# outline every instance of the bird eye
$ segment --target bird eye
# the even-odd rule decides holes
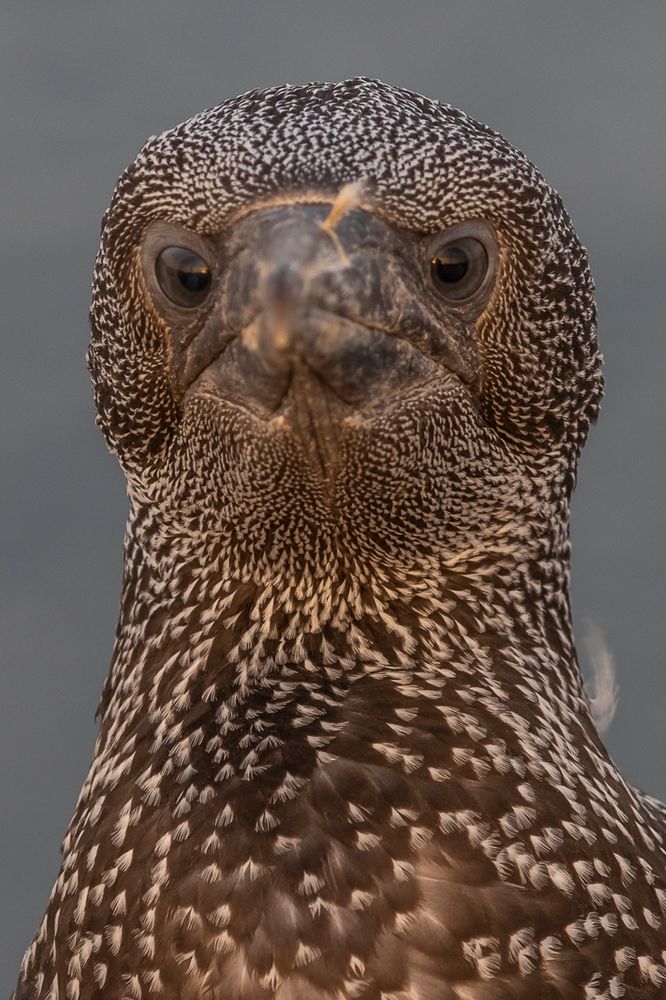
[[[489,256],[482,242],[472,237],[454,238],[437,248],[431,257],[430,266],[432,280],[439,293],[449,300],[462,301],[471,297],[483,284],[489,269]]]
[[[182,246],[167,246],[158,256],[155,262],[155,275],[161,290],[170,301],[181,307],[192,308],[200,304],[206,297],[210,289],[212,278],[211,271],[204,259],[194,252]]]

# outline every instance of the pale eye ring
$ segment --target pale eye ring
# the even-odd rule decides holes
[[[155,277],[162,292],[172,303],[183,308],[194,308],[202,303],[209,293],[212,282],[212,275],[210,267],[200,255],[186,247],[174,245],[165,247],[155,259]]]
[[[429,244],[429,265],[431,282],[438,293],[445,299],[453,303],[462,305],[481,296],[491,286],[498,255],[496,241],[490,227],[481,221],[456,226],[447,232],[438,234]]]

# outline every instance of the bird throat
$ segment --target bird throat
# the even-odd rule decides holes
[[[300,689],[321,708],[313,714],[335,724],[338,711],[352,691],[379,683],[394,688],[416,704],[466,701],[470,688],[482,695],[522,701],[528,688],[543,703],[566,703],[585,714],[588,708],[576,662],[566,602],[545,603],[546,579],[508,578],[450,572],[441,580],[431,567],[425,574],[406,570],[401,578],[352,578],[332,563],[316,578],[305,567],[299,577],[279,577],[262,583],[250,578],[219,579],[219,564],[212,558],[208,568],[181,566],[176,573],[151,561],[131,533],[127,545],[125,585],[113,661],[100,708],[102,723],[100,744],[119,744],[134,724],[144,733],[149,719],[156,739],[169,744],[197,721],[212,738],[222,717],[226,721],[256,698],[264,705],[259,715],[279,716],[271,691]],[[296,379],[287,407],[298,433],[315,440],[311,446],[324,476],[333,474],[329,450],[336,419],[313,411],[309,382]],[[381,706],[370,697],[365,710],[383,725]],[[557,577],[551,592],[562,591],[560,575],[567,571],[556,562],[550,571]],[[238,717],[231,728],[240,737],[247,736]],[[540,599],[538,616],[533,615],[535,587]]]
[[[344,401],[321,376],[306,364],[296,364],[293,369],[287,390],[278,411],[290,427],[304,453],[311,468],[323,481],[328,493],[332,497],[336,469],[340,452],[339,439],[341,423],[353,413],[353,407]]]

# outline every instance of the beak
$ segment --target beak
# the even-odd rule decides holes
[[[333,229],[325,225],[331,207],[324,204],[296,203],[258,209],[241,218],[228,233],[217,305],[192,354],[198,359],[198,374],[186,363],[181,367],[180,382],[190,392],[203,392],[244,408],[265,419],[282,412],[289,419],[289,396],[304,390],[316,418],[321,404],[337,418],[386,400],[387,395],[442,374],[455,374],[467,382],[474,378],[474,355],[469,349],[469,331],[460,323],[437,323],[424,302],[423,264],[411,239],[370,212],[355,207],[344,214]],[[201,359],[216,358],[201,369]]]

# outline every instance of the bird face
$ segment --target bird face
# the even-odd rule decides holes
[[[395,228],[369,210],[348,211],[334,229],[327,226],[336,206],[299,202],[254,209],[209,241],[182,228],[159,223],[150,229],[143,244],[143,271],[152,302],[166,323],[173,386],[182,400],[209,396],[254,414],[261,422],[290,428],[326,477],[335,474],[339,425],[369,418],[412,387],[453,376],[474,387],[480,373],[474,323],[491,296],[498,255],[493,229],[482,222],[469,222],[432,237]]]
[[[334,228],[326,227],[336,208],[324,203],[295,202],[253,209],[208,241],[178,226],[158,223],[149,229],[142,246],[143,275],[151,302],[165,323],[171,382],[184,410],[192,406],[243,414],[246,433],[291,449],[319,487],[333,494],[347,444],[362,434],[369,436],[378,422],[392,424],[438,387],[478,409],[479,360],[474,325],[492,293],[499,252],[490,226],[474,220],[433,237],[394,227],[368,209],[349,210]]]
[[[247,563],[302,559],[326,546],[357,560],[412,561],[500,545],[503,532],[519,518],[546,525],[571,488],[576,458],[601,392],[591,287],[584,254],[557,197],[528,162],[499,137],[455,111],[373,81],[262,91],[223,105],[150,142],[120,181],[106,221],[96,272],[90,363],[101,425],[124,466],[132,491],[181,533],[225,537]]]

